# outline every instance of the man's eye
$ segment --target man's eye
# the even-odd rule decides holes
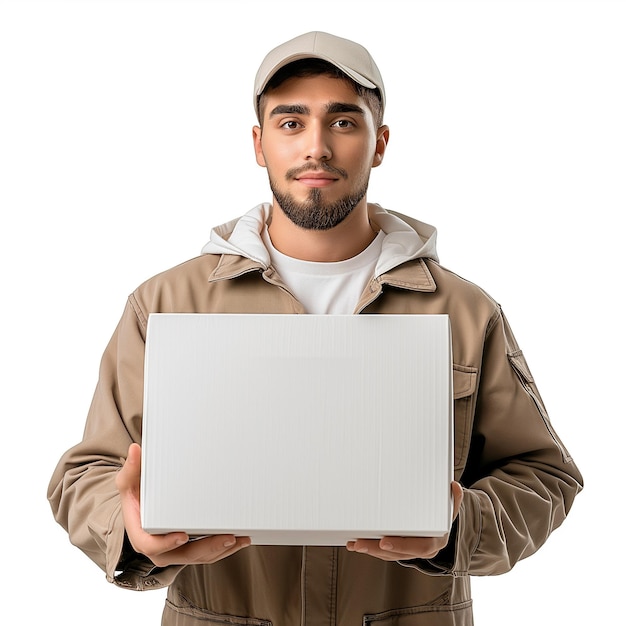
[[[299,126],[298,122],[291,120],[292,121],[283,122],[282,127],[290,130],[297,129]]]
[[[339,128],[349,128],[354,126],[353,122],[349,121],[351,120],[347,120],[341,119],[343,120],[338,120],[332,125]]]

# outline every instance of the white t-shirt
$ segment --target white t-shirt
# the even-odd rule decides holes
[[[372,279],[383,246],[384,233],[380,231],[369,246],[355,257],[340,262],[317,262],[305,261],[284,255],[273,247],[267,228],[262,231],[262,237],[271,259],[272,264],[288,288],[301,303],[308,314],[352,314],[368,282]]]

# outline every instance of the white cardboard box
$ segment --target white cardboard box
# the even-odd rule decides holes
[[[453,413],[450,326],[446,315],[360,315],[338,316],[294,315],[154,314],[149,317],[146,348],[142,459],[141,513],[143,527],[152,534],[180,530],[196,535],[231,533],[250,536],[255,544],[296,545],[344,545],[350,539],[389,536],[440,536],[450,530],[452,506],[451,494]]]

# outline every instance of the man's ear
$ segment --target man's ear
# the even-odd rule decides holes
[[[262,130],[259,126],[254,126],[252,130],[253,137],[253,141],[255,153],[257,164],[263,167],[266,167],[266,163],[264,157],[261,144]]]
[[[372,167],[376,167],[381,164],[388,144],[389,136],[389,127],[384,125],[379,128],[377,132],[377,136],[375,152],[372,163]]]

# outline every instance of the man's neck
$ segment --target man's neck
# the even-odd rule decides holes
[[[372,242],[376,235],[368,219],[367,205],[365,200],[357,206],[346,219],[332,229],[322,231],[305,229],[294,224],[283,212],[279,205],[274,201],[272,209],[272,217],[268,228],[272,243],[277,250],[288,256],[302,260],[318,262],[334,262],[346,260],[359,254]]]

